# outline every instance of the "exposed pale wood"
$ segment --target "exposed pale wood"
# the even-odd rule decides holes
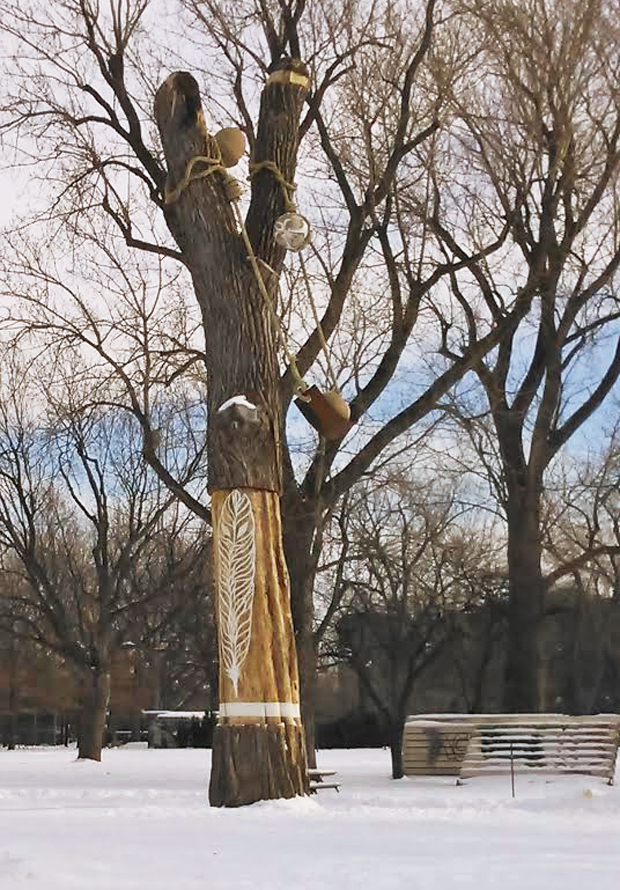
[[[487,725],[496,726],[506,725],[515,723],[522,727],[544,724],[546,727],[559,726],[578,726],[589,727],[596,726],[610,728],[620,727],[620,714],[570,715],[537,713],[531,714],[501,714],[436,714],[412,715],[408,717],[405,726],[405,732],[410,727],[419,727],[434,726],[446,724],[459,724],[465,726],[483,726]]]
[[[607,768],[596,768],[584,767],[569,769],[559,769],[555,767],[547,766],[543,766],[536,768],[528,765],[526,774],[531,776],[540,775],[587,775],[608,780],[608,784],[614,784],[609,776],[609,772]],[[483,770],[471,770],[467,768],[462,769],[458,778],[457,784],[462,785],[466,780],[478,777],[482,775],[509,775],[511,771],[510,764],[499,767],[490,767]],[[524,769],[515,763],[515,772],[522,773]]]
[[[335,770],[325,770],[315,768],[306,770],[309,781],[309,789],[311,793],[315,793],[320,790],[329,789],[334,789],[339,792],[341,782],[336,781],[333,777],[337,774]],[[328,777],[328,781],[325,781],[325,777]]]
[[[299,705],[299,684],[289,596],[288,574],[281,543],[281,527],[279,498],[274,492],[247,490],[243,491],[250,501],[255,519],[256,551],[255,585],[250,648],[242,668],[237,693],[225,671],[220,672],[220,702],[279,702]],[[220,585],[219,543],[221,511],[229,491],[215,491],[212,498],[216,584]]]
[[[249,649],[241,666],[237,688],[222,666],[225,659],[220,655],[219,697],[221,703],[257,703],[277,703],[299,707],[299,684],[289,596],[288,576],[282,547],[280,508],[277,493],[247,490],[242,492],[251,502],[255,529],[256,559],[251,629]],[[241,797],[245,803],[267,797],[286,797],[307,792],[307,773],[301,719],[293,717],[262,717],[243,713],[233,717],[220,715],[217,740],[214,744],[210,799],[215,806],[225,802],[221,782],[231,780],[231,806]],[[219,555],[222,509],[230,491],[215,491],[212,500],[216,584],[219,590],[222,582]],[[255,760],[244,761],[242,777],[232,781],[234,769],[250,751]],[[290,776],[281,783],[276,778],[289,772]],[[275,773],[269,781],[264,775],[271,770]],[[218,622],[222,647],[221,622]],[[273,732],[265,732],[266,727],[274,728]],[[287,727],[281,734],[279,726]]]
[[[619,725],[592,730],[592,725],[584,727],[575,723],[565,725],[562,734],[555,725],[551,732],[545,732],[543,727],[539,725],[531,729],[529,734],[518,726],[513,738],[513,726],[503,726],[490,728],[480,727],[470,740],[467,752],[461,766],[459,782],[478,775],[507,773],[513,770],[530,774],[544,773],[585,774],[607,778],[609,785],[613,783],[620,732]]]
[[[403,745],[403,766],[405,775],[425,775],[429,774],[458,775],[460,767],[470,739],[474,731],[472,727],[452,726],[441,728],[421,728],[415,731],[406,726]]]
[[[315,793],[321,790],[331,789],[335,790],[339,792],[340,784],[335,782],[310,782],[310,791]]]

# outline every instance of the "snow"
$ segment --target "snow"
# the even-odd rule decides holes
[[[325,790],[310,798],[262,803],[236,810],[209,809],[206,799],[210,752],[202,750],[155,750],[138,743],[105,751],[102,764],[75,760],[75,749],[47,748],[0,751],[0,890],[197,890],[226,888],[264,890],[482,890],[616,890],[620,873],[620,789],[588,776],[517,777],[516,798],[511,798],[509,776],[473,779],[461,788],[450,778],[414,778],[394,782],[389,777],[389,754],[386,750],[319,751],[319,767],[337,769],[342,792]]]
[[[205,718],[205,711],[193,711],[161,710],[153,709],[155,710],[144,710],[142,713],[158,719],[162,718],[168,720],[194,719],[192,718],[201,719]]]
[[[220,413],[235,405],[239,405],[252,410],[256,410],[256,405],[255,405],[247,399],[245,395],[235,395],[224,402],[218,409],[218,413]]]

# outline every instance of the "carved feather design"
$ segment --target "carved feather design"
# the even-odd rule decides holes
[[[252,610],[255,586],[255,525],[251,502],[247,494],[234,489],[225,500],[221,510],[218,546],[219,576],[219,610],[222,665],[233,684],[237,696],[241,668],[249,651],[251,636]]]

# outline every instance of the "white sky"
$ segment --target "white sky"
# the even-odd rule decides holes
[[[15,170],[8,169],[3,167],[0,171],[0,229],[6,227],[20,204],[20,200],[27,199],[27,179],[22,175],[18,175]]]

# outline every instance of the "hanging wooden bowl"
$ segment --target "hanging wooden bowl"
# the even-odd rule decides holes
[[[235,166],[244,154],[246,146],[245,134],[237,127],[226,127],[217,132],[214,137],[219,147],[223,166],[227,168]]]
[[[336,440],[342,438],[353,426],[349,405],[336,391],[323,392],[313,385],[304,394],[304,398],[295,399],[295,404],[306,419],[322,436],[329,440]]]

